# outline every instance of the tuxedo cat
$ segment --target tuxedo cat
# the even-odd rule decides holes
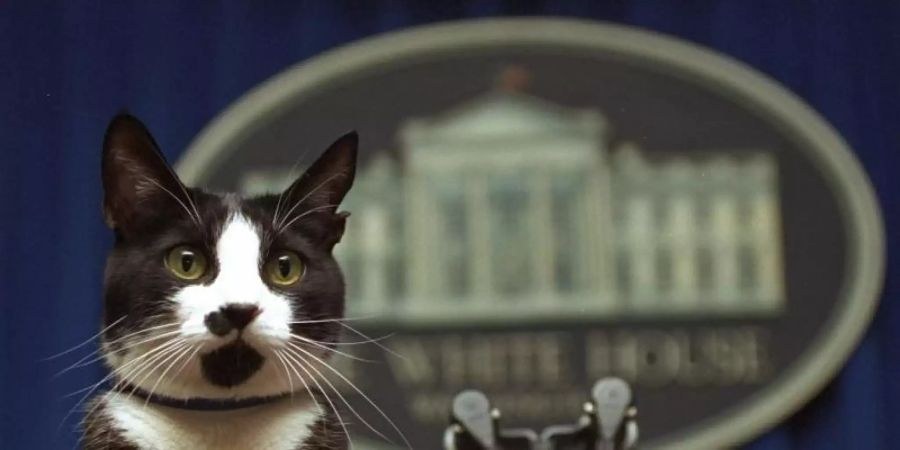
[[[346,430],[332,399],[324,396],[326,377],[332,370],[327,361],[340,335],[344,301],[344,282],[331,250],[341,239],[348,214],[336,211],[354,179],[357,150],[357,134],[348,134],[336,141],[284,193],[249,198],[185,187],[164,159],[151,135],[137,119],[124,113],[113,119],[105,136],[102,161],[103,213],[116,238],[105,269],[104,328],[101,335],[103,358],[111,370],[109,391],[91,400],[85,420],[83,444],[86,449],[187,450],[336,450],[347,448]]]

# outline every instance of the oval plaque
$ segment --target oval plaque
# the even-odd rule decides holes
[[[188,183],[253,193],[282,189],[298,162],[349,129],[359,130],[364,148],[356,185],[344,208],[354,213],[338,251],[349,284],[348,316],[363,319],[349,323],[371,336],[395,333],[380,344],[403,357],[399,359],[373,344],[348,347],[376,364],[342,360],[340,369],[403,429],[415,448],[437,448],[454,394],[466,388],[482,389],[503,412],[504,425],[539,427],[574,420],[595,379],[614,374],[632,383],[640,412],[641,435],[645,446],[692,449],[730,447],[755,436],[799,408],[832,378],[856,345],[877,305],[883,274],[883,229],[870,183],[845,143],[815,112],[772,80],[725,56],[673,38],[628,27],[557,19],[510,19],[454,23],[389,34],[347,46],[291,68],[246,95],[211,124],[191,146],[177,167]],[[392,430],[352,388],[336,386],[357,411],[386,435]],[[354,419],[355,440],[374,435]]]

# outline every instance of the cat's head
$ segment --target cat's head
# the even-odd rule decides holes
[[[115,379],[160,395],[178,398],[198,397],[221,398],[276,395],[303,385],[301,379],[323,371],[323,363],[340,333],[344,302],[344,282],[331,250],[341,238],[348,214],[336,210],[353,182],[357,150],[355,132],[336,140],[285,192],[249,198],[185,187],[165,160],[147,129],[136,118],[121,114],[112,120],[104,141],[102,168],[105,222],[115,231],[115,243],[106,263],[104,330],[101,337],[105,360],[116,373]]]

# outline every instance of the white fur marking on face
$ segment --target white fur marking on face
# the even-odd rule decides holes
[[[237,332],[219,338],[209,333],[204,323],[206,316],[228,304],[250,304],[258,306],[261,310],[260,315],[244,330],[243,335],[248,342],[259,347],[279,346],[289,339],[292,311],[289,299],[271,290],[260,277],[260,261],[261,240],[258,229],[243,214],[235,213],[224,226],[216,247],[216,256],[219,271],[213,283],[207,286],[193,285],[183,289],[173,297],[178,306],[178,315],[182,322],[182,331],[185,336],[207,341],[224,343],[231,340]]]
[[[218,273],[210,285],[195,284],[182,289],[170,299],[176,304],[175,313],[180,324],[180,336],[171,340],[182,339],[191,347],[194,357],[186,361],[176,377],[160,378],[167,364],[159,364],[148,372],[142,371],[138,377],[132,377],[129,381],[139,387],[173,398],[240,398],[275,395],[287,392],[294,386],[302,386],[302,381],[289,374],[285,375],[272,350],[284,347],[290,339],[290,322],[293,317],[290,299],[270,289],[260,277],[261,240],[258,230],[248,218],[238,213],[232,215],[224,226],[216,246],[215,255],[208,256],[217,260]],[[219,310],[222,306],[233,303],[257,305],[262,312],[241,333],[242,338],[264,356],[265,360],[260,370],[240,385],[228,387],[214,386],[203,377],[200,356],[232,341],[237,335],[236,330],[222,337],[210,333],[205,324],[205,319],[209,313]],[[119,367],[130,362],[140,368],[135,362],[144,352],[128,352],[122,360],[107,357],[113,367]],[[141,344],[145,352],[160,345],[158,340]]]

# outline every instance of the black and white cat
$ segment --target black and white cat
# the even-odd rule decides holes
[[[85,449],[134,450],[215,449],[330,450],[347,448],[346,432],[334,409],[321,400],[321,379],[330,369],[325,364],[340,334],[344,303],[344,283],[331,250],[342,236],[348,214],[336,210],[354,180],[357,149],[355,132],[340,138],[282,194],[248,198],[185,187],[165,161],[149,132],[136,118],[125,114],[114,117],[105,136],[102,165],[105,220],[115,233],[115,243],[106,263],[104,327],[101,337],[104,360],[111,369],[112,389],[92,400],[84,424]]]

